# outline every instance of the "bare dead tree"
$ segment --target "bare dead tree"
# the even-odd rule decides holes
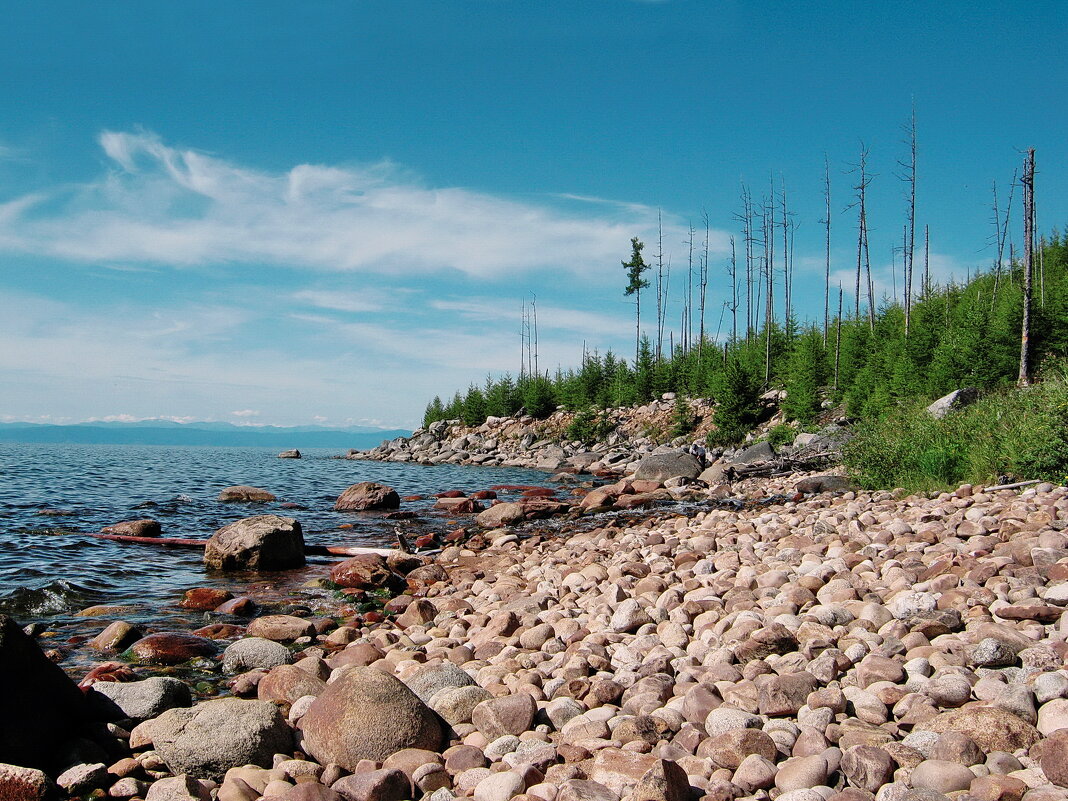
[[[753,286],[754,246],[753,223],[753,209],[751,195],[747,187],[743,183],[741,187],[742,213],[734,216],[743,226],[743,240],[745,248],[745,282],[746,314],[745,318],[746,332],[746,342],[750,341],[754,325],[753,316]]]
[[[925,229],[924,233],[925,237],[924,250],[923,291],[925,297],[931,292],[930,265],[930,250],[929,225],[925,224]]]
[[[854,200],[846,209],[858,208],[857,263],[855,285],[855,318],[860,319],[861,280],[862,270],[867,266],[869,306],[869,315],[870,325],[874,327],[873,289],[870,274],[870,256],[868,252],[868,227],[866,203],[867,189],[872,179],[867,170],[867,161],[870,149],[861,141],[860,159],[849,172],[858,174],[858,182],[852,187],[856,193]]]
[[[662,212],[658,207],[658,243],[656,288],[657,338],[656,347],[657,361],[662,360],[663,354],[662,350],[664,319],[664,304],[663,299],[664,281]]]
[[[737,262],[735,242],[735,237],[730,235],[731,255],[730,264],[727,271],[730,279],[731,286],[732,298],[730,307],[732,315],[732,342],[737,341],[737,321],[738,299],[737,272]]]
[[[824,220],[819,221],[825,225],[825,290],[823,342],[825,348],[828,340],[829,321],[830,250],[831,242],[831,188],[829,159],[825,153],[825,174],[824,178],[825,212]]]
[[[538,360],[539,355],[538,346],[538,330],[536,304],[536,294],[532,294],[532,300],[531,304],[533,331],[533,375],[540,376]]]
[[[1032,304],[1032,264],[1034,244],[1034,190],[1035,148],[1029,148],[1025,159],[1021,181],[1023,192],[1024,218],[1023,279],[1023,286],[1020,358],[1018,380],[1018,386],[1028,386],[1031,382],[1030,345],[1030,331]]]
[[[771,187],[772,193],[765,205],[766,211],[765,217],[764,236],[766,247],[766,296],[765,323],[765,385],[770,384],[771,370],[771,350],[772,328],[774,324],[774,271],[775,217],[774,181],[772,178]]]
[[[1015,189],[1017,182],[1018,171],[1014,170],[1007,204],[1003,216],[999,212],[996,180],[993,184],[993,221],[995,232],[996,259],[995,264],[995,278],[991,303],[991,309],[996,302],[996,298],[1004,265],[1004,252],[1008,234],[1011,209]]]
[[[904,293],[905,337],[909,335],[911,318],[913,271],[915,243],[916,197],[917,173],[917,139],[915,101],[913,101],[912,113],[906,129],[907,136],[906,143],[909,149],[908,162],[897,162],[904,172],[899,176],[906,184],[907,207],[904,249]]]
[[[683,350],[689,350],[692,345],[693,275],[693,262],[695,230],[691,222],[688,227],[688,264],[687,287],[687,299],[684,308],[684,335]]]
[[[703,251],[703,256],[701,260],[699,276],[699,338],[698,347],[699,353],[698,362],[702,364],[704,341],[705,343],[705,315],[709,265],[710,219],[708,212],[703,210],[703,222],[705,231]]]
[[[836,323],[835,357],[834,366],[834,389],[836,393],[839,386],[840,355],[841,343],[842,320],[843,300],[843,291],[841,281],[839,281],[838,306],[838,311]]]
[[[789,236],[790,232],[790,218],[787,201],[787,192],[784,176],[780,175],[781,184],[783,249],[782,253],[784,282],[784,326],[789,329],[791,313],[792,289],[792,276],[790,260]]]

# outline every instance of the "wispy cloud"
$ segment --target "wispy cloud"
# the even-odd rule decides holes
[[[543,202],[525,202],[460,187],[431,188],[390,162],[345,167],[301,164],[279,174],[245,167],[194,150],[174,148],[152,133],[106,132],[99,141],[113,168],[106,176],[82,186],[21,197],[0,206],[0,249],[95,263],[174,266],[228,263],[264,263],[326,271],[364,271],[388,275],[449,271],[485,279],[552,267],[589,276],[601,268],[614,271],[632,235],[651,236],[656,224],[656,210],[638,205],[601,203],[580,212],[555,206],[548,195]],[[683,227],[666,217],[666,241],[682,240]]]

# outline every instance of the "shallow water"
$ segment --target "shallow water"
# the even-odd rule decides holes
[[[425,531],[446,529],[452,520],[431,511],[433,499],[402,503],[402,509],[418,512],[422,522],[392,522],[379,513],[339,513],[331,509],[337,496],[352,483],[370,480],[393,486],[402,497],[457,489],[469,492],[501,484],[546,485],[547,474],[534,470],[446,465],[430,466],[337,459],[335,450],[306,451],[300,460],[278,459],[275,448],[211,448],[149,446],[0,444],[0,613],[12,614],[20,623],[39,622],[65,633],[92,634],[117,617],[142,624],[151,630],[170,630],[200,626],[205,616],[176,607],[186,588],[213,585],[266,600],[324,593],[300,588],[310,579],[326,575],[329,565],[343,558],[311,558],[306,569],[274,574],[214,574],[204,571],[199,550],[107,542],[80,535],[123,520],[150,517],[160,521],[165,537],[206,538],[221,526],[248,515],[274,513],[294,517],[302,524],[306,543],[328,545],[387,545],[395,542],[394,529],[399,524],[414,537]],[[255,505],[218,503],[215,498],[223,487],[244,483],[270,490],[279,502]],[[121,615],[76,619],[76,611],[98,604],[126,606]],[[64,511],[62,516],[41,516],[43,509]],[[299,504],[301,509],[281,508],[283,501]]]

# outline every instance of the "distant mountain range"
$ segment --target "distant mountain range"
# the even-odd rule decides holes
[[[27,423],[0,423],[0,442],[71,444],[113,444],[191,446],[262,446],[283,449],[317,448],[364,449],[376,446],[384,440],[411,435],[409,430],[381,429],[365,426],[338,428],[315,426],[241,426],[223,422],[201,422],[181,423],[159,420],[146,420],[135,422],[97,422],[62,425]]]

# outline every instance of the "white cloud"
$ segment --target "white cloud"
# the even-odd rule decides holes
[[[259,416],[261,414],[260,411],[251,409],[234,410],[230,414],[235,417],[244,418]]]
[[[330,290],[303,290],[293,294],[293,299],[301,303],[325,309],[345,312],[356,313],[376,312],[382,309],[383,304],[374,293],[365,293],[345,292]]]
[[[430,188],[390,163],[343,167],[302,164],[280,173],[250,169],[194,150],[173,148],[151,133],[108,132],[101,134],[99,143],[116,168],[99,180],[80,187],[22,197],[0,206],[0,245],[2,249],[93,263],[151,264],[176,266],[227,263],[263,263],[327,271],[362,271],[389,275],[451,271],[482,278],[514,276],[516,272],[556,267],[592,279],[597,275],[615,274],[632,236],[653,237],[657,210],[634,204],[615,204],[595,199],[595,210],[565,211],[549,202],[524,202],[459,187]],[[669,243],[683,240],[686,231],[680,222],[666,215],[664,237]],[[722,251],[728,240],[717,232],[712,243]]]

